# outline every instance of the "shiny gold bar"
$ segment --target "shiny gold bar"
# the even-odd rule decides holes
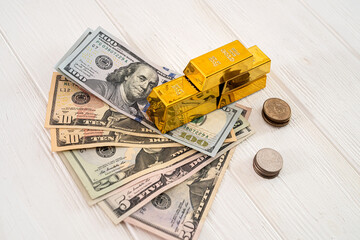
[[[200,92],[190,83],[187,78],[183,76],[156,87],[153,90],[147,98],[150,104],[149,108],[147,109],[147,113],[152,121],[154,117],[162,119],[161,121],[164,121],[176,115],[181,114],[193,108],[197,107],[201,105],[205,102],[216,98],[220,95],[220,91],[218,85],[212,88],[205,91]]]
[[[175,114],[181,114],[190,110],[194,108],[198,107],[207,102],[220,96],[220,93],[219,86],[216,86],[212,88],[202,92],[200,92],[195,95],[183,100],[171,105],[167,108],[167,112],[165,118],[167,118],[175,116]]]
[[[183,100],[195,95],[200,92],[185,78],[187,77],[183,76],[158,86],[154,88],[147,98],[150,103],[150,107],[156,108],[166,108],[171,104],[176,103]],[[160,102],[163,104],[161,105],[154,104],[152,107],[152,102]]]
[[[266,80],[267,76],[266,75],[264,76],[259,78],[249,83],[244,86],[241,86],[236,89],[234,89],[231,91],[221,95],[221,97],[219,101],[218,108],[220,108],[234,102],[239,100],[260,90],[266,87]]]
[[[149,108],[147,109],[147,113],[150,117],[156,115],[157,117],[164,116],[168,107],[172,104],[177,103],[181,101],[199,93],[199,91],[187,80],[185,76],[183,76],[178,78],[158,86],[154,88],[147,98],[150,104]]]
[[[168,119],[154,118],[155,120],[154,122],[158,129],[163,133],[165,133],[181,126],[187,123],[208,113],[217,109],[217,100],[218,99],[214,98],[205,102],[201,105],[181,114],[175,114],[177,115]]]
[[[222,91],[222,94],[228,92],[257,79],[264,75],[265,75],[270,72],[270,69],[271,61],[256,45],[249,48],[249,52],[253,55],[254,60],[252,68],[247,71],[249,72],[246,72],[234,77],[231,79],[225,82],[224,87]]]
[[[218,85],[248,70],[252,66],[253,60],[253,55],[237,40],[230,43],[191,60],[183,72],[196,87],[200,92]]]

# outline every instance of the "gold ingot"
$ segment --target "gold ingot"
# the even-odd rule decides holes
[[[191,121],[217,109],[217,100],[218,99],[214,98],[210,100],[209,100],[198,106],[188,111],[181,114],[176,114],[176,116],[170,118],[163,121],[158,118],[157,119],[156,117],[154,122],[158,129],[163,133],[165,133],[172,130],[177,128]]]
[[[170,105],[181,101],[195,95],[200,92],[186,79],[185,75],[181,77],[177,78],[154,88],[147,98],[150,104],[149,108],[153,108],[154,110],[159,109],[165,110]]]
[[[230,79],[239,74],[247,71],[252,65],[253,61],[253,57],[251,53],[237,40],[230,43],[191,60],[183,71],[184,73],[196,87],[200,92],[218,85]]]
[[[271,61],[256,45],[254,46],[253,46],[248,49],[251,54],[253,54],[254,60],[252,68],[248,70],[249,71],[234,77],[226,82],[225,81],[224,87],[222,91],[222,94],[226,93],[250,82],[261,77],[261,76],[265,75],[270,72],[270,69]]]
[[[200,92],[183,76],[178,78],[158,86],[154,88],[147,98],[150,104],[149,108],[147,109],[147,113],[154,122],[156,117],[161,119],[156,121],[163,121],[176,115],[181,114],[189,110],[199,106],[208,101],[217,98],[220,94],[219,87],[217,86],[214,87],[205,91]]]
[[[244,86],[240,86],[240,87],[224,94],[222,94],[219,103],[218,108],[220,108],[234,102],[239,100],[256,92],[266,87],[266,76],[267,78],[266,74],[265,76],[259,78],[249,83]]]
[[[199,93],[199,91],[187,80],[185,76],[183,76],[153,88],[152,92],[148,95],[147,99],[150,104],[149,108],[147,109],[147,113],[152,120],[155,121],[154,117],[159,118],[163,120],[166,113],[167,108],[172,104],[177,103],[181,101]]]
[[[207,102],[217,98],[220,94],[219,86],[216,86],[212,88],[202,92],[200,92],[193,96],[173,104],[167,108],[166,115],[165,113],[165,118],[167,119],[191,110],[202,105]]]

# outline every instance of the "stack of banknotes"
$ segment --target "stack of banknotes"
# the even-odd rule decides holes
[[[45,127],[50,129],[52,151],[57,151],[89,205],[98,204],[115,224],[125,221],[154,233],[166,239],[197,239],[216,192],[234,151],[234,147],[254,133],[248,121],[251,112],[250,108],[234,103],[205,115],[201,120],[196,120],[164,134],[160,133],[146,115],[146,110],[149,105],[146,98],[154,87],[176,78],[178,74],[164,67],[157,66],[100,27],[94,31],[88,29],[56,65],[57,72],[53,73],[46,118]]]

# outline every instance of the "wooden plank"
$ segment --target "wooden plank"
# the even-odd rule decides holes
[[[326,1],[322,0],[314,1],[305,0],[301,0],[300,2],[335,36],[341,44],[343,44],[348,50],[348,51],[359,59],[360,59],[360,17],[358,13],[360,12],[360,5],[358,1],[354,0],[347,1],[333,0]]]
[[[268,229],[284,238],[309,238],[354,237],[360,234],[356,224],[360,219],[358,199],[360,193],[358,187],[360,180],[359,175],[341,153],[358,154],[354,151],[358,147],[357,143],[342,148],[343,153],[333,146],[338,134],[344,138],[346,134],[355,129],[353,125],[335,129],[331,128],[336,134],[323,134],[324,129],[329,123],[329,116],[341,121],[344,117],[333,109],[322,118],[316,112],[328,102],[321,98],[315,102],[310,94],[301,90],[307,87],[299,83],[288,83],[290,78],[299,79],[299,69],[298,57],[305,53],[312,62],[319,55],[326,53],[327,45],[314,52],[306,52],[315,49],[309,48],[310,40],[305,39],[308,45],[302,46],[296,54],[287,49],[287,45],[300,44],[299,34],[306,32],[310,35],[311,25],[290,31],[290,26],[282,32],[289,35],[286,39],[294,39],[294,43],[290,43],[286,40],[279,41],[278,36],[270,34],[270,30],[265,30],[265,23],[283,20],[282,28],[286,27],[286,22],[281,15],[282,11],[291,11],[290,7],[273,6],[281,9],[279,14],[271,14],[271,21],[261,17],[270,15],[272,7],[265,5],[262,9],[255,3],[220,2],[214,9],[218,10],[227,9],[221,13],[241,26],[236,26],[236,30],[230,22],[224,22],[203,2],[186,1],[167,3],[167,11],[160,11],[163,7],[164,1],[138,4],[135,10],[131,4],[117,5],[115,1],[108,0],[103,3],[105,9],[112,17],[116,26],[127,34],[127,40],[142,50],[151,59],[163,58],[178,70],[183,68],[189,59],[238,38],[244,42],[259,45],[273,60],[273,66],[266,89],[245,99],[243,102],[254,107],[254,116],[250,119],[258,133],[238,149],[230,167],[230,171],[243,193],[253,202],[255,209],[261,212],[268,221]],[[245,219],[252,215],[242,205],[220,192],[216,197],[222,204],[214,206],[212,211],[217,211],[216,218],[208,218],[211,228],[223,237],[234,238],[248,234],[233,229],[218,219],[226,219],[230,222],[239,223],[239,219],[230,213],[235,212],[243,212]],[[256,151],[263,147],[272,147],[280,151],[285,160],[285,166],[279,178],[270,181],[261,179],[253,172],[251,164]],[[265,99],[274,96],[281,97],[289,102],[293,110],[291,125],[281,129],[275,129],[265,124],[261,117],[261,107]],[[304,71],[307,77],[315,77],[319,74],[325,74],[324,68],[330,69],[329,63],[318,61],[312,67],[309,63]],[[250,21],[257,17],[263,20],[261,25],[259,21],[255,23],[264,27],[260,32]],[[332,66],[343,67],[339,59],[334,60],[335,56],[328,56]],[[334,53],[343,50],[343,46],[330,42]],[[319,88],[320,83],[324,84],[324,80],[313,82],[307,79],[306,83]],[[288,21],[300,24],[296,14],[292,13]],[[354,84],[354,78],[347,72],[345,82]],[[267,42],[279,45],[276,52],[266,44]],[[322,32],[327,30],[315,24],[314,31]],[[325,86],[338,84],[333,77]],[[316,123],[324,121],[324,126],[319,130]],[[330,98],[332,93],[325,92],[322,98]],[[342,52],[340,59],[351,57]],[[353,120],[357,118],[357,113],[350,113]],[[349,95],[357,99],[352,90]],[[217,238],[210,234],[204,237]],[[241,32],[245,34],[236,34],[232,31]],[[262,231],[258,224],[255,228]],[[298,14],[307,14],[307,10]],[[230,187],[237,187],[234,182]],[[258,234],[253,238],[261,238]],[[219,211],[216,206],[222,207]],[[219,233],[219,228],[224,230]],[[333,106],[339,107],[339,103]]]

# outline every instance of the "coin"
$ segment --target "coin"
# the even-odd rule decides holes
[[[272,122],[279,123],[289,122],[291,115],[291,109],[289,105],[284,101],[278,98],[270,98],[265,101],[263,105],[263,111],[266,118]]]
[[[263,148],[258,151],[254,158],[253,163],[253,167],[255,172],[259,175],[265,178],[273,178],[277,176],[282,168],[283,164],[283,160],[281,155],[275,150],[270,148]]]
[[[265,121],[269,124],[276,127],[282,127],[288,124],[290,120],[286,121],[282,123],[278,123],[274,122],[267,118],[267,115],[266,117],[264,111],[262,111],[262,116]]]
[[[259,169],[259,167],[255,164],[255,160],[253,163],[253,165],[254,171],[260,176],[264,178],[271,179],[276,177],[276,175],[277,177],[279,173],[271,175],[267,175],[263,173],[261,169]]]

